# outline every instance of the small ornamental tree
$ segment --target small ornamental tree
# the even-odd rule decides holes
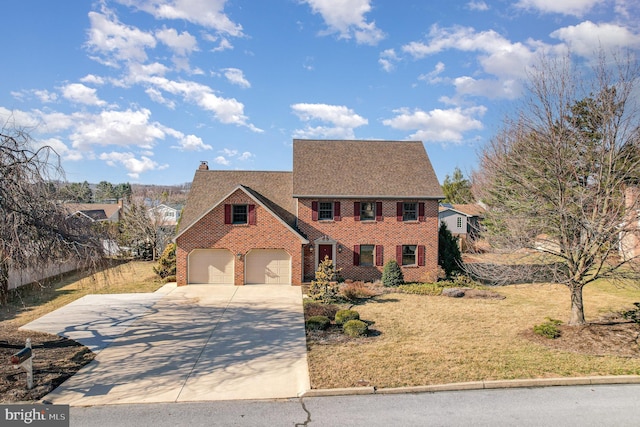
[[[404,283],[404,279],[403,274],[399,265],[395,260],[389,260],[384,266],[382,277],[382,282],[384,286],[389,287],[393,287],[398,286]]]
[[[442,267],[447,277],[451,277],[455,272],[462,272],[461,265],[462,267],[462,257],[457,240],[448,229],[445,223],[442,221],[439,229],[438,254],[438,265]]]
[[[159,276],[164,279],[168,277],[176,275],[176,243],[169,243],[158,260],[157,265],[153,267],[153,271]]]
[[[340,277],[339,275],[340,269],[335,269],[335,267],[332,260],[326,257],[319,265],[315,275],[315,280],[311,282],[311,285],[309,291],[309,297],[315,300],[327,303],[335,302],[340,300],[339,291],[339,283]]]

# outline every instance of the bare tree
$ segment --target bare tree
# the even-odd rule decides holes
[[[154,260],[161,254],[165,247],[175,235],[175,222],[166,217],[163,210],[158,209],[158,206],[150,207],[145,205],[143,201],[138,202],[132,202],[128,207],[120,223],[120,243],[135,249],[137,256],[143,258],[147,257],[145,252],[150,252],[148,257]]]
[[[637,184],[640,168],[640,117],[637,105],[640,75],[638,65],[630,56],[610,62],[602,55],[586,76],[574,68],[568,56],[558,59],[544,58],[531,75],[527,100],[514,116],[505,120],[504,129],[487,144],[481,156],[479,195],[488,206],[486,235],[493,247],[513,252],[518,249],[531,249],[548,255],[542,264],[521,263],[482,265],[467,264],[467,270],[495,282],[552,280],[567,286],[571,296],[570,325],[585,324],[582,293],[584,286],[600,278],[620,279],[628,277],[640,278],[633,258],[618,256],[619,245],[626,233],[636,231],[624,225],[630,211],[635,216],[638,200],[628,200],[625,208],[624,194],[626,187]]]
[[[56,187],[51,183],[59,181],[63,174],[56,154],[50,147],[34,148],[30,136],[25,131],[5,128],[0,131],[0,213],[2,220],[0,224],[0,303],[6,303],[8,295],[10,268],[19,269],[45,269],[54,263],[75,262],[81,267],[96,266],[102,261],[102,243],[100,237],[93,228],[77,217],[70,217],[56,197]]]

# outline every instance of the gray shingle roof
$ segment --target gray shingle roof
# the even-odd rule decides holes
[[[367,140],[355,141],[333,140],[303,140],[295,139],[293,145],[293,197],[361,197],[444,198],[442,190],[422,142],[418,141],[381,141]]]
[[[295,200],[292,196],[292,172],[233,171],[197,170],[192,184],[179,227],[180,231],[185,230],[238,186],[241,185],[268,207],[285,222],[291,226],[295,227]]]

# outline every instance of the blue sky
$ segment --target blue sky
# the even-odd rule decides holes
[[[522,98],[526,70],[542,55],[562,55],[569,47],[576,60],[590,60],[598,48],[640,50],[640,3],[636,0],[480,0],[464,1],[384,0],[107,0],[91,2],[86,0],[21,0],[2,3],[3,66],[0,70],[0,120],[5,127],[25,127],[38,144],[49,144],[59,153],[69,181],[160,184],[189,183],[201,159],[209,162],[210,169],[292,170],[291,146],[293,138],[423,140],[440,181],[457,166],[467,175],[476,167],[478,150],[497,132],[502,119]],[[337,164],[341,159],[323,159]]]

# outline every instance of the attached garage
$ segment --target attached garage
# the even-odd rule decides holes
[[[284,249],[253,249],[247,253],[245,258],[246,278],[246,284],[291,284],[291,257]]]
[[[231,251],[224,249],[195,249],[188,255],[188,284],[234,284],[234,257]]]

